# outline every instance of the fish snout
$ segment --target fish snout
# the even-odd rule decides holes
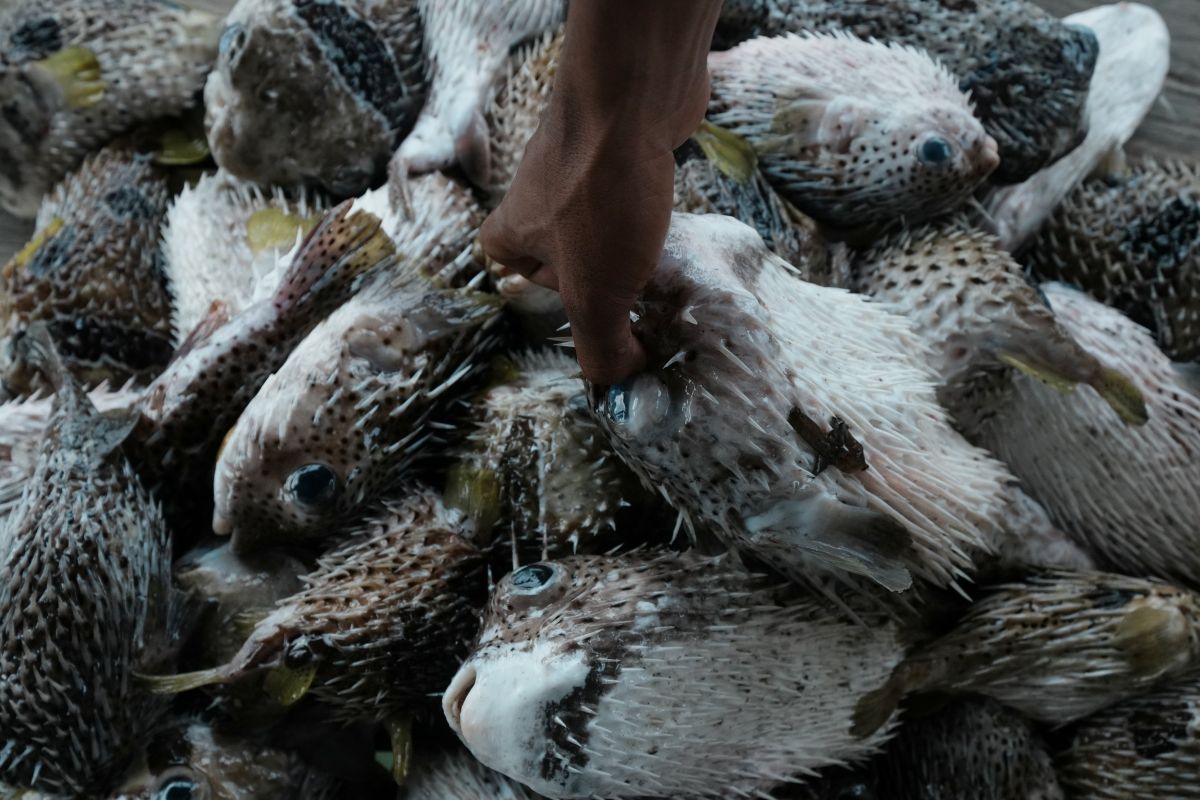
[[[998,143],[993,137],[985,133],[981,137],[977,145],[979,155],[978,157],[981,171],[985,174],[989,174],[999,166],[1001,159],[999,153]]]
[[[443,696],[443,710],[447,721],[452,730],[464,741],[468,741],[469,734],[476,733],[477,720],[467,719],[466,726],[471,730],[464,730],[463,712],[468,698],[475,685],[477,676],[474,668],[469,664],[465,664],[457,672]]]

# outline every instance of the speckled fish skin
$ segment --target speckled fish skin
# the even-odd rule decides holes
[[[1175,798],[1179,800],[1194,800],[1200,797],[1200,678],[1192,676],[1153,693],[1130,699],[1087,718],[1076,728],[1070,745],[1057,759],[1061,782],[1071,796],[1096,800],[1141,800],[1145,798]]]
[[[534,351],[514,356],[503,371],[511,377],[489,388],[475,405],[476,425],[450,474],[448,494],[472,515],[481,536],[491,533],[498,525],[497,538],[513,538],[551,557],[589,550],[603,534],[612,529],[630,477],[607,444],[607,440],[590,411],[575,359],[563,353]]]
[[[724,6],[719,36],[736,41],[755,35],[776,35],[790,31],[832,32],[841,29],[862,37],[921,48],[948,67],[962,90],[968,92],[987,131],[998,143],[1001,163],[991,178],[1000,183],[1019,182],[1073,149],[1086,134],[1084,107],[1099,48],[1095,37],[1085,26],[1066,24],[1026,0],[729,0]]]
[[[232,536],[234,550],[244,552],[270,545],[336,536],[359,519],[378,495],[402,481],[459,396],[471,387],[496,339],[491,332],[500,317],[500,298],[471,289],[435,285],[436,274],[458,271],[460,259],[470,259],[475,211],[463,205],[461,195],[443,193],[442,176],[422,176],[412,189],[413,205],[392,231],[404,259],[376,279],[312,330],[250,401],[227,438],[215,469],[213,532]]]
[[[907,714],[896,736],[887,745],[883,754],[871,763],[870,770],[875,774],[878,786],[887,788],[886,800],[1063,800],[1064,794],[1059,784],[1052,759],[1041,737],[1027,720],[1003,706],[987,699],[958,699],[939,712],[926,716]]]
[[[541,800],[542,796],[504,775],[485,766],[464,749],[457,746],[442,752],[418,752],[405,787],[400,793],[399,800]]]
[[[484,117],[489,136],[489,174],[486,186],[492,203],[496,205],[506,192],[520,164],[529,140],[535,132],[552,93],[564,37],[561,32],[548,33],[516,49],[509,61],[505,79],[498,84],[495,95],[487,105]]]
[[[903,695],[913,691],[969,692],[992,698],[1037,721],[1055,725],[1072,722],[1129,697],[1136,696],[1194,669],[1200,658],[1200,605],[1195,594],[1158,581],[1094,572],[1050,572],[988,589],[950,632],[913,650],[884,687],[861,700],[855,715],[855,730],[864,736],[887,719]]]
[[[973,558],[989,548],[1004,513],[1007,475],[1002,465],[961,438],[936,400],[929,353],[906,319],[859,295],[803,282],[748,227],[728,217],[675,215],[662,259],[638,308],[635,330],[648,347],[649,370],[596,397],[600,417],[617,452],[652,491],[660,492],[691,521],[800,581],[824,573],[865,576],[896,592],[907,589],[915,577],[947,587],[972,569]]]
[[[207,492],[196,491],[209,481],[208,471],[223,437],[269,375],[283,364],[291,351],[322,318],[350,296],[378,270],[385,271],[394,263],[394,246],[375,215],[354,209],[348,201],[328,212],[288,258],[287,270],[270,296],[229,319],[219,303],[185,341],[166,370],[145,390],[132,454],[145,481],[160,491],[172,519],[193,527],[209,513]]]
[[[111,789],[148,739],[167,705],[131,680],[131,673],[171,668],[179,645],[183,606],[171,583],[169,534],[158,506],[143,488],[119,447],[131,428],[131,420],[101,417],[55,356],[44,329],[23,338],[22,350],[59,388],[36,468],[18,505],[0,530],[0,744],[0,783],[92,798]]]
[[[37,230],[30,242],[0,272],[0,330],[9,340],[35,321],[46,324],[70,370],[85,384],[94,385],[106,380],[118,384],[134,378],[146,384],[166,366],[172,351],[170,331],[171,303],[166,286],[158,233],[167,209],[169,193],[165,174],[152,163],[151,156],[128,143],[109,146],[88,158],[47,196],[39,209]],[[9,353],[0,358],[5,371],[4,388],[11,394],[23,394],[39,386],[36,375],[21,371]]]
[[[1200,512],[1200,393],[1159,349],[1149,333],[1118,312],[1062,284],[1044,284],[1040,287],[1061,327],[1105,366],[1127,376],[1143,397],[1148,421],[1140,426],[1129,426],[1088,386],[1065,395],[1026,375],[1009,373],[977,390],[955,414],[968,438],[999,456],[1022,482],[1029,493],[1045,507],[1054,521],[1103,564],[1127,574],[1154,575],[1193,586],[1200,585],[1200,557],[1195,546],[1194,520]]]
[[[498,3],[487,0],[417,0],[424,26],[424,48],[428,63],[429,97],[412,131],[400,146],[398,156],[412,172],[426,172],[459,163],[476,184],[487,187],[489,181],[488,130],[483,113],[511,51],[524,41],[559,27],[566,15],[566,0],[514,0]]]
[[[1028,249],[1027,263],[1040,280],[1062,281],[1078,287],[1152,331],[1164,353],[1177,361],[1200,361],[1200,173],[1195,165],[1180,162],[1165,164],[1146,163],[1135,166],[1129,173],[1086,182],[1059,206]]]
[[[424,80],[421,74],[421,26],[415,0],[240,0],[227,18],[217,62],[204,88],[207,133],[217,163],[238,177],[264,184],[321,186],[340,199],[363,192],[379,177],[424,98]]]
[[[878,685],[903,652],[895,628],[887,622],[868,627],[838,620],[808,598],[782,604],[752,576],[725,561],[686,554],[644,552],[620,556],[582,556],[525,566],[500,582],[492,595],[477,646],[447,689],[442,703],[450,725],[479,760],[549,797],[727,797],[764,789],[799,772],[866,756],[884,740],[884,731],[863,739],[850,735],[850,713],[858,697]]]
[[[292,800],[331,800],[338,796],[339,781],[308,766],[295,754],[251,738],[214,730],[211,724],[201,719],[183,718],[172,722],[150,745],[146,766],[129,776],[111,800]]]
[[[753,39],[727,51],[709,54],[712,89],[708,115],[711,122],[747,140],[758,153],[760,168],[781,195],[814,219],[842,228],[903,219],[913,223],[959,207],[997,166],[996,143],[983,129],[953,77],[923,52],[903,46],[869,42],[841,33],[826,35],[809,34]]]
[[[391,504],[343,544],[322,557],[316,570],[305,577],[305,590],[280,602],[258,625],[231,662],[210,671],[154,680],[165,690],[182,690],[215,683],[230,683],[265,669],[315,670],[310,692],[330,705],[341,720],[366,719],[384,721],[429,709],[456,669],[478,629],[479,615],[487,592],[487,575],[482,554],[471,541],[474,532],[464,513],[446,508],[436,493],[416,489],[405,500]]]
[[[50,4],[33,0],[15,0],[0,13],[0,95],[6,99],[6,113],[0,123],[0,208],[22,217],[33,218],[43,195],[86,155],[137,123],[180,113],[193,105],[216,54],[219,22],[215,16],[159,0],[58,0]]]
[[[164,261],[173,303],[172,326],[176,344],[180,344],[208,312],[214,302],[221,302],[233,316],[264,297],[273,287],[281,266],[280,257],[293,249],[299,236],[308,232],[330,204],[321,194],[302,190],[286,193],[279,189],[264,190],[221,169],[216,173],[203,176],[194,186],[185,187],[168,209],[163,236]]]

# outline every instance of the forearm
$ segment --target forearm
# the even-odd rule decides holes
[[[703,116],[708,84],[707,55],[722,2],[718,0],[570,0],[565,39],[552,108],[555,113],[591,130],[620,125],[628,135],[637,136],[649,147],[672,149],[682,143]]]

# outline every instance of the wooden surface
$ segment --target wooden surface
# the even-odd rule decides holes
[[[1172,37],[1171,71],[1163,98],[1154,109],[1129,147],[1130,153],[1194,159],[1200,158],[1200,0],[1141,0],[1145,4],[1157,9],[1167,21]],[[0,264],[4,261],[27,240],[31,232],[31,226],[0,213]],[[1098,5],[1094,0],[1037,0],[1052,13],[1064,15]],[[192,0],[218,7],[230,4],[232,0]]]

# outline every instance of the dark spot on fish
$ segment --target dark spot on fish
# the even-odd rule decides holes
[[[1170,710],[1157,713],[1146,711],[1139,711],[1130,715],[1129,728],[1137,755],[1145,759],[1151,759],[1175,751],[1181,742],[1186,742],[1189,738],[1188,727],[1191,721],[1191,714],[1185,706],[1179,706]]]
[[[1164,270],[1176,269],[1181,262],[1185,261],[1200,242],[1200,203],[1189,197],[1176,197],[1163,205],[1157,214],[1136,220],[1130,227],[1123,242],[1123,247],[1140,259],[1147,261]]]
[[[837,416],[831,417],[831,428],[827,433],[798,407],[793,407],[788,416],[788,423],[801,438],[816,454],[816,461],[813,470],[814,474],[818,474],[831,465],[843,472],[860,472],[869,468],[861,444],[854,438],[845,422]]]
[[[11,60],[18,63],[44,58],[64,48],[61,27],[53,17],[43,17],[28,21],[17,27],[10,36]]]
[[[593,653],[589,666],[589,671],[585,683],[557,702],[548,704],[545,713],[546,734],[551,744],[544,755],[540,767],[541,778],[564,786],[569,779],[572,769],[581,769],[588,764],[588,756],[584,751],[589,737],[588,726],[592,717],[584,708],[596,709],[605,691],[613,684],[619,673],[626,650],[617,640],[606,637],[607,641],[599,640],[588,643]]]
[[[412,104],[406,94],[407,83],[390,49],[374,27],[339,3],[319,0],[297,0],[294,5],[297,13],[313,32],[320,47],[352,92],[374,107],[393,125],[401,125]]]
[[[140,191],[132,187],[122,187],[106,193],[103,197],[103,201],[117,218],[124,220],[140,220],[149,221],[154,219],[158,216],[154,206]]]
[[[75,317],[67,320],[55,320],[48,323],[48,327],[63,356],[84,364],[118,365],[132,372],[149,374],[158,371],[167,364],[175,348],[170,337],[141,328],[118,322],[94,318]]]

